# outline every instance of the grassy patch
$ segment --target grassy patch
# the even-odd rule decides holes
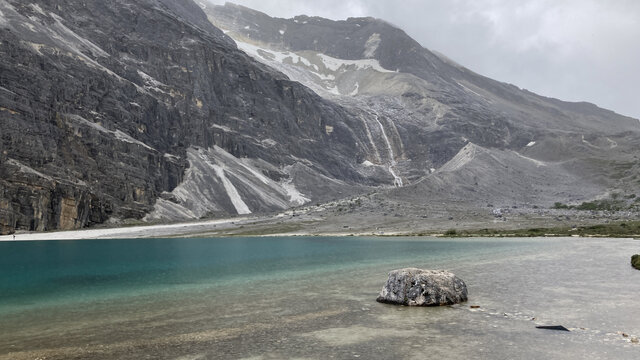
[[[510,230],[494,229],[466,230],[449,230],[442,234],[446,237],[489,237],[493,236],[498,237],[529,237],[552,236],[570,236],[574,235],[585,236],[616,237],[636,237],[640,235],[640,221],[631,221],[629,222],[623,222],[604,224],[600,224],[589,226],[581,226],[574,228],[565,226],[561,227],[539,228],[534,228]]]
[[[620,211],[629,209],[630,207],[627,201],[634,202],[640,199],[634,194],[626,196],[623,199],[619,193],[612,193],[610,199],[604,199],[584,202],[578,205],[570,205],[559,202],[555,202],[552,208],[557,209],[577,210],[588,211]]]
[[[556,209],[569,209],[574,207],[570,206],[569,206],[560,202],[555,202],[553,208]]]
[[[593,210],[597,211],[600,210],[615,211],[619,211],[627,208],[626,203],[623,201],[613,199],[609,200],[597,200],[589,202],[584,202],[576,207],[577,210]]]

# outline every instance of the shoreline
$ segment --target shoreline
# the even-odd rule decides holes
[[[184,223],[149,225],[92,229],[85,229],[45,232],[30,232],[7,235],[0,236],[0,242],[9,241],[36,241],[59,240],[81,240],[104,239],[139,238],[147,238],[165,236],[175,236],[189,234],[185,231],[196,231],[200,228],[214,228],[218,225],[233,225],[237,222],[243,222],[249,219],[244,217],[242,218],[231,218]]]
[[[231,218],[167,224],[157,224],[91,229],[85,229],[45,232],[29,232],[14,234],[0,236],[0,242],[45,241],[62,241],[108,239],[131,239],[154,238],[235,237],[389,237],[417,237],[456,238],[472,238],[476,237],[489,238],[539,237],[548,238],[574,237],[579,238],[626,238],[640,240],[640,234],[620,233],[611,232],[607,233],[600,232],[596,233],[588,232],[589,228],[584,228],[579,231],[561,231],[557,228],[536,229],[542,231],[531,233],[525,229],[505,230],[486,232],[475,230],[469,230],[453,233],[449,231],[417,232],[394,231],[390,232],[371,231],[349,232],[342,231],[330,232],[316,232],[299,229],[289,232],[277,232],[273,233],[266,231],[262,234],[252,231],[247,233],[242,230],[251,230],[252,226],[259,227],[272,222],[274,217],[236,217]]]

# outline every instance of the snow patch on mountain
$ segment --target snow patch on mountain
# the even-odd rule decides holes
[[[91,52],[93,56],[100,57],[107,57],[110,55],[108,53],[90,41],[82,37],[71,30],[65,26],[62,22],[63,19],[54,13],[50,13],[51,17],[55,20],[54,26],[62,36],[62,38],[57,38],[65,44],[77,54],[79,55],[83,54],[78,45],[83,47]]]
[[[38,171],[14,159],[8,158],[7,163],[18,167],[20,172],[24,173],[29,174],[35,175],[41,178],[51,181],[53,181],[53,178]]]
[[[358,94],[359,90],[359,84],[357,81],[355,84],[354,90],[348,95],[352,96],[356,96]]]
[[[14,7],[9,3],[5,0],[0,0],[0,25],[4,27],[7,27],[11,28],[10,22],[9,21],[10,15],[12,15],[17,14],[17,13]]]
[[[120,130],[115,130],[117,131],[112,132],[117,139],[121,141],[139,145],[153,151],[157,151],[154,148],[136,139],[125,133]]]
[[[37,4],[30,4],[30,6],[33,10],[41,15],[46,15],[42,8]]]
[[[396,72],[382,67],[377,59],[360,59],[354,60],[340,59],[324,54],[309,50],[297,52],[278,49],[278,45],[257,43],[247,39],[232,31],[231,35],[239,49],[256,60],[285,74],[292,80],[297,81],[308,87],[319,95],[327,98],[334,99],[344,96],[351,97],[368,94],[372,90],[377,91],[379,84],[389,80],[388,74]],[[374,36],[371,43],[375,43],[378,37]],[[371,51],[376,50],[371,47]]]
[[[143,71],[137,70],[138,75],[142,78],[145,83],[145,89],[150,90],[156,91],[157,92],[161,92],[165,93],[166,92],[160,88],[162,87],[167,88],[167,85],[161,82],[156,80],[156,79],[145,73]]]
[[[63,116],[72,122],[77,124],[86,126],[103,133],[112,135],[113,136],[120,141],[126,142],[139,145],[153,151],[157,151],[154,148],[142,142],[119,130],[112,131],[105,128],[99,124],[90,121],[86,119],[81,116],[73,114],[67,114]]]
[[[374,59],[366,59],[354,60],[340,59],[329,56],[325,54],[317,54],[322,59],[324,66],[328,69],[332,71],[337,71],[341,70],[345,71],[349,68],[353,68],[353,70],[365,70],[369,69],[380,72],[385,73],[394,73],[395,71],[388,70],[382,67],[378,61]]]
[[[288,60],[294,64],[299,64],[301,63],[307,66],[311,67],[311,63],[307,59],[292,52],[282,52],[265,49],[261,47],[255,45],[240,41],[236,41],[238,48],[254,58],[270,60],[275,62],[284,63]]]
[[[393,73],[393,71],[385,69],[379,64],[378,60],[372,59],[348,60],[335,58],[324,54],[308,51],[297,53],[289,51],[280,51],[235,39],[238,48],[257,60],[285,74],[293,80],[298,81],[310,88],[320,95],[332,97],[344,95],[351,96],[359,95],[362,90],[362,84],[358,81],[354,81],[354,73],[357,80],[362,79],[370,83],[372,79],[380,74]]]

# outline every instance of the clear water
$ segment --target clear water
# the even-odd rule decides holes
[[[638,357],[640,347],[628,341],[640,333],[640,273],[629,266],[630,255],[640,252],[639,241],[614,239],[464,239],[399,238],[270,238],[156,239],[19,242],[0,243],[0,359],[113,359],[166,358],[173,359],[394,358],[566,358],[621,359]],[[470,293],[470,303],[452,307],[416,309],[379,304],[374,301],[389,270],[403,266],[451,269],[467,282]],[[573,332],[561,333],[536,329],[535,324],[568,326]]]

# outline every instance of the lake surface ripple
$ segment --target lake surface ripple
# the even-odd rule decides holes
[[[376,359],[512,359],[636,359],[640,353],[640,346],[629,341],[634,336],[640,337],[640,272],[630,267],[630,256],[640,252],[640,241],[628,239],[541,238],[475,239],[319,237],[267,237],[257,238],[155,239],[14,242],[0,243],[0,359],[130,359],[151,358],[174,359]],[[470,302],[450,307],[428,308],[397,307],[374,302],[390,270],[405,266],[451,270],[467,282]],[[564,325],[571,333],[536,329],[535,325]]]

